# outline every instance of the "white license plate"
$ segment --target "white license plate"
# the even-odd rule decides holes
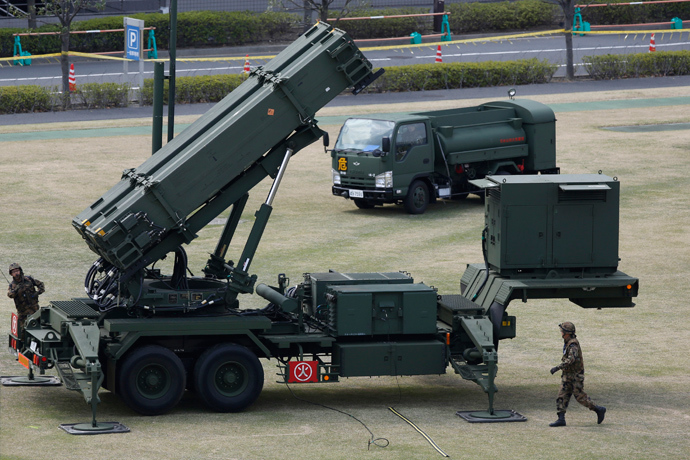
[[[364,194],[362,190],[349,190],[349,196],[352,198],[363,198],[364,196]]]

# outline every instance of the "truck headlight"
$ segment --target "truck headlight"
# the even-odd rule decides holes
[[[393,175],[392,171],[387,171],[375,176],[375,184],[376,188],[392,188],[393,184]]]
[[[341,177],[340,175],[336,170],[332,169],[332,181],[334,185],[341,185]]]

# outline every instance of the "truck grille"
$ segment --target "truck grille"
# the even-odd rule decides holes
[[[375,180],[371,177],[354,175],[348,175],[346,176],[341,176],[341,182],[342,186],[357,187],[361,187],[374,188],[375,184]]]

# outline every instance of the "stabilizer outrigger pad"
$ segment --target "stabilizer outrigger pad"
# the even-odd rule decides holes
[[[59,386],[63,384],[58,376],[35,376],[31,377],[27,376],[0,376],[0,381],[3,386]]]
[[[131,432],[129,428],[117,422],[99,422],[94,427],[92,423],[64,424],[59,425],[59,428],[65,430],[68,434],[77,435],[88,435],[105,434],[126,433]]]
[[[495,410],[493,414],[488,411],[482,411],[477,410],[473,411],[457,411],[456,414],[470,423],[488,423],[511,422],[520,422],[527,421],[526,417],[512,410]]]

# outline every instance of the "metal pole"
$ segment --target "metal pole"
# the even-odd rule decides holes
[[[292,148],[287,148],[286,153],[284,157],[280,167],[277,175],[272,185],[265,203],[269,206],[272,206],[272,204],[277,192],[277,190],[283,177],[289,160],[293,152]]]
[[[153,116],[152,139],[152,154],[158,151],[162,146],[163,116],[164,90],[164,62],[154,62],[154,77],[153,100]]]
[[[168,142],[172,140],[174,136],[174,116],[175,94],[175,70],[176,56],[177,18],[177,0],[171,0],[170,9],[170,35],[169,54],[170,58],[169,75],[168,117]]]

